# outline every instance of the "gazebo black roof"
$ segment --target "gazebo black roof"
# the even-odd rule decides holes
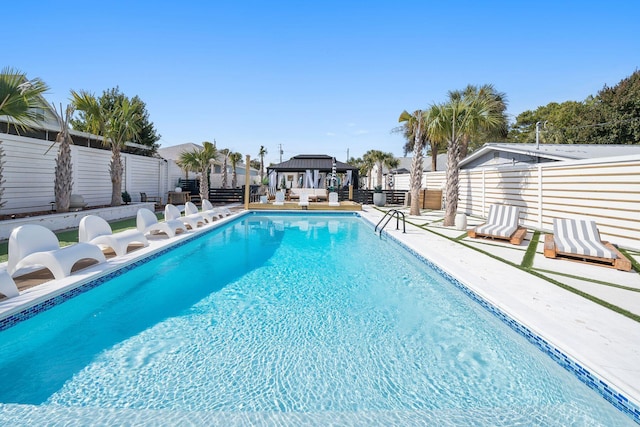
[[[302,172],[309,170],[332,171],[334,157],[326,155],[298,155],[293,157],[289,160],[275,165],[269,166],[267,170],[274,170],[278,172]],[[339,161],[335,161],[336,171],[338,173],[343,173],[349,170],[358,171],[357,167]]]

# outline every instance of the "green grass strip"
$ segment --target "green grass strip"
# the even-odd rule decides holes
[[[569,278],[583,281],[601,285],[617,288],[634,292],[640,292],[640,289],[616,284],[609,282],[578,276],[573,275],[544,269],[534,269],[537,271],[548,274],[552,274]]]
[[[630,254],[627,250],[620,248],[617,249],[631,262],[632,266],[632,267],[636,272],[640,272],[640,263],[638,263]]]
[[[533,235],[527,249],[525,254],[521,263],[521,268],[528,269],[532,268],[534,259],[538,245],[540,235],[540,231],[534,231]]]

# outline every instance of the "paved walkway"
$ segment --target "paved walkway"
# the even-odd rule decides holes
[[[420,216],[408,216],[408,209],[404,209],[408,221],[406,234],[395,230],[395,221],[390,222],[385,231],[442,268],[488,301],[571,357],[640,406],[640,321],[640,275],[637,271],[623,272],[604,267],[556,259],[544,259],[542,235],[536,249],[531,269],[520,268],[533,234],[529,232],[526,240],[519,246],[483,239],[466,238],[466,232],[442,225],[443,211],[429,211]],[[363,215],[375,224],[385,213],[369,205],[363,209]],[[481,219],[469,218],[469,227],[479,224]],[[607,303],[620,308],[619,312],[607,307]],[[633,252],[632,256],[638,261],[640,254]]]

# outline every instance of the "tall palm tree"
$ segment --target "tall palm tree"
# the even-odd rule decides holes
[[[60,112],[53,105],[53,110],[61,130],[57,135],[55,143],[59,144],[58,155],[56,161],[54,188],[56,211],[64,213],[69,211],[70,199],[73,183],[71,155],[71,150],[70,146],[73,142],[69,130],[69,122],[74,112],[74,107],[69,104],[64,112],[60,104]]]
[[[181,166],[200,173],[200,186],[199,193],[201,200],[209,200],[209,187],[208,178],[212,162],[216,159],[218,151],[217,150],[215,144],[205,141],[202,149],[194,149],[191,151],[185,151],[179,154],[178,162]]]
[[[470,144],[473,140],[475,148],[486,142],[494,142],[497,140],[503,140],[507,137],[508,129],[508,118],[506,114],[507,102],[506,94],[502,92],[498,92],[493,85],[486,84],[481,86],[469,85],[462,91],[453,91],[449,92],[449,99],[455,99],[481,97],[486,98],[488,102],[492,105],[492,114],[501,115],[502,118],[501,123],[488,129],[480,127],[463,136],[460,146],[460,159],[464,159],[467,155],[470,148]]]
[[[262,185],[264,178],[264,156],[268,153],[265,147],[261,145],[259,150],[258,155],[260,158],[260,182]]]
[[[221,184],[223,189],[228,187],[227,186],[227,178],[228,158],[230,153],[230,149],[226,148],[218,150],[218,153],[224,157],[223,161],[222,174],[222,182]]]
[[[366,171],[364,175],[368,176],[367,184],[367,188],[371,189],[372,187],[373,169],[376,163],[375,156],[375,150],[369,150],[363,155],[362,160],[362,168]]]
[[[86,91],[75,92],[71,91],[74,107],[80,111],[87,124],[89,132],[102,137],[102,143],[111,149],[112,155],[110,166],[110,175],[112,186],[111,206],[118,206],[122,204],[122,177],[124,169],[121,158],[121,151],[127,141],[134,139],[140,131],[140,119],[139,114],[140,108],[137,103],[124,96],[117,98],[112,106],[102,105],[99,100],[92,94]]]
[[[480,130],[489,131],[500,127],[503,122],[503,115],[499,111],[498,100],[488,95],[483,90],[475,93],[466,93],[461,96],[456,92],[449,92],[449,102],[433,105],[428,112],[428,133],[439,140],[447,141],[446,203],[445,217],[443,225],[451,227],[454,223],[458,204],[459,190],[459,172],[460,150],[463,139],[467,136],[471,136]]]
[[[236,167],[238,163],[239,162],[240,162],[242,158],[242,154],[238,152],[231,152],[228,157],[229,157],[229,161],[231,162],[232,172],[232,181],[231,185],[233,189],[237,187],[237,174]]]
[[[26,130],[42,119],[40,109],[46,108],[46,103],[42,96],[49,88],[43,81],[38,78],[27,80],[26,75],[23,73],[10,67],[4,67],[0,73],[0,116],[6,116],[9,123],[22,130]],[[6,203],[1,201],[4,191],[3,180],[4,152],[0,147],[0,208]]]
[[[411,115],[406,110],[401,113],[399,118],[399,122],[404,122],[411,131],[410,133],[413,137],[413,155],[410,173],[410,215],[420,216],[419,196],[419,192],[422,185],[423,163],[423,154],[427,132],[425,128],[425,113],[421,110],[417,110]]]
[[[383,172],[383,168],[386,167],[389,169],[397,166],[398,162],[395,158],[392,153],[388,152],[384,152],[377,150],[371,150],[371,156],[375,162],[377,166],[377,174],[376,178],[377,186],[382,186]]]

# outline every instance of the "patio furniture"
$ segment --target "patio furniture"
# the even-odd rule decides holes
[[[13,279],[9,273],[3,268],[0,272],[0,294],[4,294],[7,298],[11,298],[19,295],[18,289]]]
[[[469,230],[467,234],[470,238],[484,237],[507,240],[512,244],[520,245],[527,233],[526,228],[519,226],[519,215],[520,211],[519,207],[495,204],[490,206],[487,222]]]
[[[198,227],[198,224],[205,225],[205,220],[203,216],[199,214],[187,214],[184,216],[182,216],[180,211],[177,207],[172,204],[166,204],[164,212],[165,220],[180,220],[187,226],[194,230]]]
[[[219,218],[219,214],[212,210],[204,210],[204,202],[203,205],[203,209],[199,212],[196,205],[190,201],[185,204],[185,215],[200,215],[209,223],[213,222],[215,219]]]
[[[79,261],[85,259],[92,259],[100,263],[107,261],[104,255],[98,246],[87,243],[77,243],[61,248],[57,236],[50,230],[40,225],[32,224],[27,224],[14,229],[9,237],[7,272],[12,276],[18,271],[26,267],[42,266],[50,270],[55,279],[61,279],[70,275],[72,267]]]
[[[273,204],[276,205],[284,205],[285,198],[285,194],[284,191],[277,191],[275,195],[275,200]]]
[[[213,216],[217,216],[218,218],[222,218],[226,215],[218,208],[214,208],[210,201],[206,199],[202,201],[202,206],[203,214],[209,214]]]
[[[140,192],[140,194],[141,202],[145,203],[146,202],[153,202],[156,204],[161,204],[161,198],[158,196],[150,196],[148,195],[144,192]]]
[[[140,243],[145,247],[150,244],[143,233],[136,229],[125,230],[117,233],[113,233],[111,228],[107,221],[100,217],[95,215],[87,215],[81,219],[79,226],[79,241],[92,244],[99,246],[103,246],[112,248],[117,256],[125,255],[130,244],[135,243]]]
[[[579,219],[564,219],[554,218],[554,233],[545,235],[544,256],[548,258],[563,258],[576,261],[594,263],[624,271],[631,271],[631,262],[614,246],[608,242],[600,240],[600,236],[595,221]]]
[[[309,194],[307,193],[301,193],[299,196],[299,200],[298,205],[303,209],[307,209],[309,205]]]
[[[328,205],[331,206],[340,206],[339,200],[338,197],[338,193],[334,192],[330,192],[329,195],[329,201]]]
[[[188,191],[169,191],[168,194],[167,200],[167,204],[184,204],[189,201],[191,200],[190,197],[190,192]]]
[[[181,220],[170,220],[159,222],[155,214],[148,209],[142,208],[138,210],[136,219],[137,229],[146,236],[148,234],[155,235],[161,233],[165,233],[169,238],[174,237],[177,231],[180,230],[186,233],[187,229]]]

